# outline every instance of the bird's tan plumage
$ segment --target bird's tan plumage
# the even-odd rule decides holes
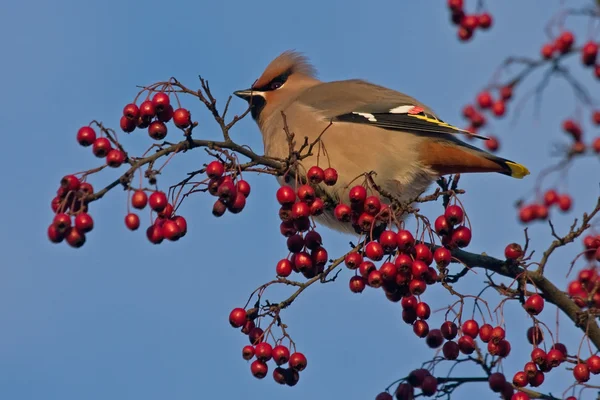
[[[334,187],[322,186],[333,198],[346,202],[351,180],[371,170],[376,173],[375,180],[382,188],[398,197],[402,201],[411,201],[425,190],[439,175],[455,173],[480,172],[497,172],[518,177],[528,174],[527,168],[495,156],[467,144],[458,139],[464,132],[440,120],[428,106],[405,94],[361,80],[350,80],[331,82],[321,82],[316,77],[315,71],[306,58],[295,52],[287,51],[271,62],[250,90],[235,93],[250,102],[254,110],[253,115],[261,131],[266,155],[283,158],[288,157],[289,149],[281,112],[285,114],[288,125],[302,144],[306,136],[311,143],[323,133],[321,141],[326,150],[327,158],[322,151],[319,160],[321,166],[331,166],[337,169],[339,176],[338,182]],[[336,230],[355,233],[350,224],[341,224],[329,213],[325,213],[318,221]],[[303,159],[302,164],[305,170],[318,163],[316,151],[314,156]]]

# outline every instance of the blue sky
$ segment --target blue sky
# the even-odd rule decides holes
[[[221,103],[232,91],[248,87],[272,58],[290,47],[307,53],[325,80],[363,78],[410,94],[431,105],[447,121],[460,122],[460,110],[489,79],[495,67],[508,54],[536,56],[544,40],[543,27],[557,9],[560,1],[490,2],[496,25],[488,32],[478,32],[472,44],[458,44],[444,1],[426,2],[383,1],[376,5],[355,1],[252,2],[134,1],[85,2],[62,0],[51,2],[25,0],[4,5],[0,18],[0,34],[5,38],[0,73],[4,77],[0,125],[5,150],[0,160],[4,188],[0,206],[4,212],[0,244],[0,398],[13,400],[44,399],[202,399],[209,398],[368,399],[434,354],[401,322],[399,306],[388,302],[380,291],[370,290],[355,296],[346,289],[350,271],[343,271],[338,282],[309,288],[283,316],[296,343],[310,360],[296,388],[280,387],[269,379],[255,380],[240,355],[247,338],[228,326],[227,317],[231,308],[243,305],[252,290],[274,276],[275,262],[287,253],[279,231],[273,178],[249,176],[253,189],[244,213],[217,219],[210,214],[212,200],[205,196],[193,197],[181,208],[189,223],[189,234],[178,242],[152,247],[141,232],[131,233],[122,225],[126,209],[125,193],[116,189],[90,209],[97,225],[80,251],[48,243],[45,230],[52,217],[49,204],[62,175],[98,166],[97,160],[75,142],[76,129],[95,118],[117,128],[121,109],[136,95],[136,87],[174,76],[191,87],[197,86],[197,74],[207,78]],[[506,244],[523,239],[522,227],[516,223],[513,201],[530,189],[536,175],[549,161],[550,143],[564,140],[559,123],[575,111],[570,89],[561,81],[547,90],[541,120],[532,119],[533,107],[527,106],[519,123],[513,126],[508,119],[493,124],[493,132],[503,139],[501,155],[527,164],[534,176],[521,182],[499,175],[463,177],[468,194],[463,199],[475,227],[471,250],[500,256]],[[598,183],[589,179],[598,163],[586,159],[561,188],[575,196],[575,213],[555,219],[563,229],[572,218],[593,206]],[[513,341],[513,353],[503,366],[510,376],[523,365],[530,350],[522,341],[528,321],[515,303],[507,311],[508,338]],[[200,150],[171,163],[163,179],[172,181],[206,161]],[[234,139],[261,151],[262,142],[254,122],[247,118],[231,133]],[[558,252],[547,273],[563,281],[569,262],[580,249],[579,244]],[[218,138],[218,128],[203,109],[190,98],[185,103],[200,120],[202,138]],[[330,256],[343,252],[349,237],[322,231]],[[538,223],[530,229],[534,247],[541,249],[549,242],[547,226]],[[435,309],[448,304],[449,296],[439,289],[426,292]],[[561,324],[561,341],[580,337],[564,319]],[[473,384],[471,393],[480,398],[495,398],[484,384]],[[560,379],[550,379],[542,388],[561,395]],[[481,280],[481,273],[456,286],[466,292]],[[131,136],[124,144],[141,150],[149,141]],[[91,182],[98,188],[116,176],[112,170]],[[589,87],[594,81],[578,65],[572,69]],[[548,306],[542,318],[552,325],[554,314]],[[234,99],[233,112],[242,113],[245,103]],[[279,300],[288,292],[276,291],[269,298]],[[478,372],[468,369],[457,373],[463,376]],[[550,376],[570,380],[569,373]]]

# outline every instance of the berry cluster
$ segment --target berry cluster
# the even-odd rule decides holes
[[[549,213],[549,209],[552,207],[556,207],[562,212],[567,212],[571,209],[573,201],[571,196],[567,194],[559,194],[555,189],[550,189],[545,192],[542,200],[534,203],[521,205],[519,209],[519,218],[522,223],[529,223],[538,220],[543,221],[548,219]]]
[[[109,167],[116,168],[120,167],[126,160],[127,156],[113,137],[103,136],[103,131],[101,131],[101,136],[97,137],[95,130],[90,126],[84,126],[79,129],[77,133],[77,140],[80,145],[84,147],[92,146],[92,151],[95,156],[99,158],[105,158],[106,163]],[[117,145],[117,148],[113,148],[113,144]]]
[[[587,147],[583,140],[583,129],[580,123],[577,122],[572,119],[568,119],[562,122],[562,127],[563,131],[568,134],[573,141],[571,148],[571,152],[578,154],[584,153]],[[600,136],[597,136],[592,142],[589,147],[596,153],[600,154]],[[595,125],[600,125],[600,111],[594,111],[592,114],[592,120]]]
[[[503,117],[506,112],[506,105],[511,99],[513,95],[513,86],[508,85],[497,88],[497,98],[495,99],[491,91],[485,90],[479,93],[476,98],[474,104],[469,104],[463,107],[462,113],[463,117],[469,121],[468,131],[475,134],[488,123],[484,113],[487,111],[493,116],[499,118]],[[493,135],[489,135],[489,139],[483,143],[488,151],[494,152],[499,149],[499,139]]]
[[[322,246],[322,238],[311,223],[310,217],[320,215],[324,212],[325,203],[317,194],[313,186],[322,183],[331,186],[337,182],[337,171],[332,168],[323,169],[317,166],[312,166],[307,173],[307,178],[310,184],[297,185],[297,190],[288,185],[281,186],[276,193],[277,200],[281,206],[279,210],[279,216],[281,220],[280,229],[281,234],[287,238],[287,245],[290,255],[277,263],[276,270],[277,275],[284,278],[290,276],[293,272],[300,273],[309,279],[324,271],[324,267],[329,259],[327,250]]]
[[[467,14],[464,9],[464,0],[448,0],[447,4],[451,15],[451,20],[453,24],[458,26],[458,38],[462,41],[467,41],[471,39],[476,29],[480,29],[485,30],[489,29],[492,25],[493,20],[491,14],[484,12],[480,14]]]
[[[86,233],[88,233],[94,228],[94,222],[92,218],[88,213],[87,196],[95,193],[92,185],[80,179],[74,175],[67,175],[61,179],[60,186],[57,192],[57,196],[51,201],[51,207],[55,215],[52,222],[48,228],[47,233],[49,240],[54,243],[59,243],[65,241],[74,248],[78,248],[84,245],[86,241]]]
[[[148,99],[142,102],[138,107],[135,102],[126,105],[123,110],[123,115],[120,120],[120,126],[123,131],[127,133],[133,132],[136,128],[141,129],[147,129],[149,137],[155,140],[163,140],[167,135],[167,123],[172,119],[175,126],[181,129],[185,129],[191,125],[191,116],[188,110],[180,107],[175,110],[171,104],[169,95],[164,92],[157,92],[150,101],[148,94]]]
[[[598,266],[591,263],[587,267],[579,271],[577,278],[569,283],[567,290],[569,295],[580,308],[584,308],[591,307],[600,308],[600,293],[598,290],[600,287],[600,277],[598,273]],[[593,262],[593,260],[600,262],[600,235],[588,235],[583,239],[584,251],[583,255],[589,261]]]
[[[255,324],[257,317],[256,313],[251,310],[247,311],[243,308],[236,308],[231,311],[229,318],[230,325],[235,328],[241,328],[241,332],[249,336],[250,345],[243,346],[242,353],[242,357],[248,361],[255,360],[250,364],[250,369],[253,376],[259,379],[263,379],[268,374],[268,362],[272,360],[276,365],[272,374],[274,380],[278,383],[284,385],[292,386],[296,385],[299,380],[299,373],[305,369],[307,365],[307,357],[302,353],[294,351],[292,354],[289,348],[282,344],[283,338],[275,341],[274,345],[268,344],[267,337],[271,331],[269,327],[266,332]]]
[[[211,161],[206,168],[206,173],[209,179],[207,186],[209,194],[219,198],[214,203],[212,212],[215,217],[220,217],[228,211],[234,214],[240,213],[244,208],[246,204],[246,200],[250,193],[251,188],[248,182],[242,179],[240,174],[235,171],[226,174],[225,165],[219,161]]]
[[[541,54],[544,59],[551,59],[569,53],[573,50],[575,43],[575,35],[570,31],[564,30],[551,42],[544,44],[540,50]],[[599,47],[598,43],[592,40],[588,40],[581,48],[580,52],[582,64],[587,67],[593,67],[595,76],[600,79],[600,64],[597,64],[597,59]]]
[[[144,190],[139,189],[133,192],[131,196],[131,204],[133,208],[140,210],[144,209],[148,205],[157,216],[153,223],[146,229],[146,235],[149,241],[154,244],[161,244],[165,238],[170,241],[177,241],[187,233],[187,223],[184,217],[175,214],[175,210],[172,204],[168,200],[167,195],[161,191],[153,191],[148,197]],[[128,229],[134,231],[138,229],[140,224],[140,220],[137,214],[129,212],[125,218],[125,223]]]

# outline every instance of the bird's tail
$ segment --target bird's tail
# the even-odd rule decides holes
[[[429,139],[422,142],[419,153],[421,162],[441,175],[460,173],[496,172],[516,178],[521,179],[529,174],[529,170],[524,165],[494,155],[459,140],[433,140]]]

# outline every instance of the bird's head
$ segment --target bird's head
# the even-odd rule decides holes
[[[234,91],[235,95],[247,101],[251,107],[251,116],[258,122],[270,115],[284,105],[287,100],[292,98],[304,89],[320,82],[316,78],[316,71],[305,56],[295,51],[286,51],[271,61],[262,74],[249,89]]]

